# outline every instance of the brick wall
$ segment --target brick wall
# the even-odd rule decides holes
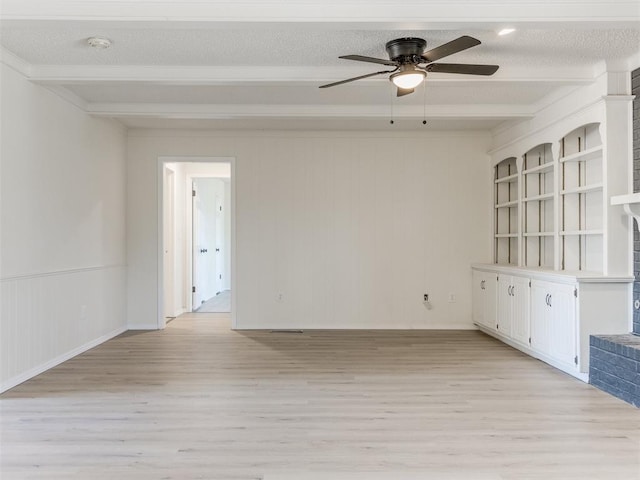
[[[632,94],[636,96],[633,105],[633,148],[634,178],[633,180],[634,192],[640,192],[640,68],[632,72]],[[638,225],[634,222],[634,270],[635,280],[633,290],[634,304],[636,300],[640,301],[640,235],[638,231]],[[633,308],[633,332],[640,335],[640,309]]]
[[[613,395],[635,406],[640,408],[640,337],[627,334],[628,335],[605,336],[590,336],[590,362],[589,383],[608,393]]]

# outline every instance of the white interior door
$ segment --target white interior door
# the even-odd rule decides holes
[[[204,209],[204,204],[201,192],[199,192],[198,183],[194,180],[192,183],[192,230],[193,248],[192,257],[193,261],[192,272],[193,281],[192,296],[192,302],[193,310],[195,310],[206,300],[205,296],[207,288],[207,277],[206,272],[207,268],[206,261],[206,256],[208,251],[205,245],[206,241],[206,233],[205,229],[206,221],[206,217]]]
[[[222,275],[224,264],[223,260],[218,261],[223,248],[224,238],[224,218],[220,217],[224,194],[224,186],[222,180],[211,178],[195,178],[192,183],[193,219],[193,311],[197,309],[205,302],[213,297],[221,290]]]
[[[217,185],[215,197],[215,274],[216,294],[224,290],[224,284],[227,279],[223,279],[224,273],[226,249],[225,242],[225,215],[226,215],[224,203],[224,185],[222,181],[218,181],[219,185]]]

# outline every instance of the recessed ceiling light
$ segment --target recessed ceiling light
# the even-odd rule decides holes
[[[512,33],[517,29],[513,28],[503,28],[505,29],[501,29],[498,33],[499,36],[504,36]]]
[[[107,38],[103,37],[91,37],[87,39],[87,41],[88,45],[94,48],[102,50],[110,47],[112,43],[112,41]]]

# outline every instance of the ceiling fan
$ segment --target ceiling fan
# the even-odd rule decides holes
[[[479,75],[487,76],[494,74],[500,66],[494,65],[460,64],[448,63],[432,63],[442,58],[459,52],[480,44],[479,40],[469,36],[462,36],[456,39],[425,52],[427,42],[420,38],[402,38],[389,41],[385,47],[389,56],[389,60],[357,55],[346,55],[339,58],[385,65],[395,67],[393,70],[380,71],[320,86],[319,88],[326,88],[386,73],[391,73],[389,78],[397,87],[397,96],[403,96],[414,92],[415,88],[424,80],[428,72]]]

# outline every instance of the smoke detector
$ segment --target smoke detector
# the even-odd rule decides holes
[[[103,37],[91,37],[87,39],[87,44],[92,47],[101,50],[107,49],[111,46],[112,42],[110,39]]]

